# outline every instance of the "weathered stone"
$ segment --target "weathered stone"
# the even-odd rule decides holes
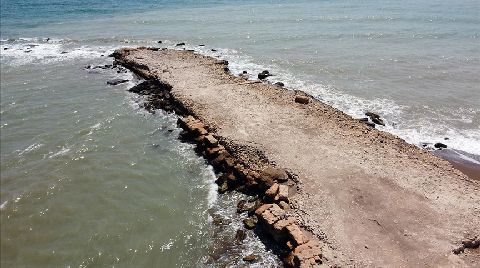
[[[244,230],[240,229],[238,229],[236,233],[235,238],[238,241],[243,241],[246,237],[246,232]]]
[[[235,159],[232,157],[226,157],[224,161],[225,167],[227,169],[233,169],[235,165]]]
[[[304,96],[296,96],[295,98],[295,102],[302,104],[308,104],[310,100],[308,97]]]
[[[243,222],[245,226],[245,228],[250,229],[256,228],[255,227],[258,222],[258,220],[257,216],[253,215],[243,220]]]
[[[247,205],[247,200],[240,200],[237,204],[237,213],[241,213],[247,210],[245,210],[246,203]]]
[[[296,246],[301,245],[308,242],[309,240],[308,236],[306,236],[299,226],[295,224],[292,224],[285,227],[287,231],[287,233],[289,237]]]
[[[258,255],[253,254],[249,254],[251,255],[248,255],[244,257],[243,256],[243,261],[250,262],[256,262],[258,259],[259,258]]]
[[[273,227],[274,223],[281,219],[285,214],[285,213],[277,204],[273,204],[273,206],[266,210],[261,214],[259,218],[269,227]]]
[[[265,204],[256,209],[255,213],[258,217],[259,216],[265,211],[268,209],[269,209],[275,204]]]
[[[294,249],[293,254],[293,266],[298,267],[314,267],[321,264],[322,252],[320,245],[313,241],[311,241],[304,244],[298,246]]]
[[[276,222],[271,229],[272,230],[271,234],[276,241],[282,241],[286,240],[287,236],[287,232],[286,227],[290,225],[295,224],[295,220],[291,217],[286,219],[281,219]]]
[[[216,214],[213,218],[212,222],[213,224],[218,226],[223,225],[227,225],[231,223],[231,220],[227,219],[224,219],[217,215]]]
[[[207,134],[204,139],[205,142],[208,147],[214,147],[218,146],[218,140],[215,138],[214,138],[212,134]]]
[[[278,203],[280,207],[284,210],[290,209],[290,207],[288,203],[284,201],[281,201]]]
[[[270,199],[271,200],[273,200],[275,196],[276,196],[278,192],[279,186],[277,183],[274,183],[265,193],[266,197]]]
[[[284,182],[288,180],[288,178],[286,173],[283,169],[275,168],[274,168],[270,166],[261,172],[261,176],[270,178],[275,181],[280,182]]]
[[[218,191],[218,192],[222,194],[226,192],[227,190],[228,192],[228,185],[226,181],[225,181],[219,186]]]
[[[289,188],[287,185],[279,185],[278,192],[274,199],[277,202],[281,201],[285,201],[288,202]]]
[[[221,145],[219,145],[219,146],[211,148],[207,148],[205,151],[207,157],[208,156],[210,158],[216,157],[220,151],[224,150],[225,148]]]

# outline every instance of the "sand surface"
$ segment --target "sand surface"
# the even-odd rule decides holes
[[[373,129],[343,113],[318,101],[311,100],[309,104],[300,104],[293,101],[299,93],[263,83],[251,83],[240,77],[235,77],[224,71],[225,65],[212,58],[196,54],[190,51],[136,49],[125,52],[121,59],[135,66],[136,71],[145,77],[157,78],[173,86],[172,94],[207,124],[215,128],[216,134],[237,144],[251,146],[263,152],[276,166],[288,169],[299,176],[298,190],[292,198],[292,202],[297,207],[294,211],[306,228],[332,248],[338,265],[405,267],[446,266],[480,266],[478,250],[468,250],[456,256],[451,250],[460,246],[462,240],[480,235],[480,182],[468,178],[448,162],[405,142],[396,136]]]

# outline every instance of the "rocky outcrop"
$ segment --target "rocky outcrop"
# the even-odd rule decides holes
[[[249,212],[253,214],[243,220],[244,225],[246,229],[253,229],[259,226],[267,231],[272,237],[276,241],[286,249],[285,262],[288,266],[297,267],[314,267],[322,263],[322,248],[319,241],[309,236],[296,222],[295,218],[287,216],[285,209],[288,209],[290,187],[286,183],[292,182],[285,170],[267,163],[254,166],[247,163],[232,150],[232,145],[216,135],[213,128],[209,127],[197,118],[176,99],[171,92],[171,86],[156,79],[151,79],[133,87],[129,91],[146,97],[144,105],[145,109],[153,113],[158,109],[162,109],[168,112],[175,112],[180,115],[176,124],[183,130],[178,137],[182,140],[195,143],[197,152],[203,156],[214,168],[218,177],[216,182],[219,186],[218,191],[222,193],[232,190],[237,190],[249,194],[259,195],[261,197],[253,202],[241,201],[237,204],[237,213]],[[236,234],[236,240],[244,240],[245,234],[241,231]],[[226,224],[222,219],[215,219],[214,223],[218,225]]]
[[[310,101],[310,99],[306,96],[296,96],[295,98],[295,102],[297,103],[304,104],[308,104]]]
[[[130,80],[126,79],[111,79],[113,80],[108,80],[107,83],[109,85],[116,85],[128,82]]]
[[[365,115],[369,117],[372,122],[378,125],[386,126],[385,125],[385,124],[383,120],[382,120],[378,114],[371,112],[366,112]]]

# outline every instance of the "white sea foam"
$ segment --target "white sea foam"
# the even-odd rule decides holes
[[[6,201],[4,201],[0,206],[0,210],[3,210],[6,206],[8,204],[8,200]]]
[[[63,148],[58,151],[50,155],[49,158],[53,158],[67,154],[71,149],[67,147],[61,147]]]
[[[21,156],[36,150],[44,145],[40,143],[34,143],[30,145],[26,148],[20,151],[18,151],[18,155]]]
[[[113,46],[106,47],[92,46],[73,46],[64,40],[44,42],[38,42],[38,40],[32,39],[21,39],[27,42],[12,42],[14,43],[3,42],[0,44],[1,56],[1,61],[10,65],[19,66],[29,64],[49,64],[55,62],[74,60],[79,59],[96,58],[110,54],[117,47]]]

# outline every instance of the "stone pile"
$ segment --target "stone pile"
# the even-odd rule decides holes
[[[289,208],[290,187],[286,184],[290,181],[284,170],[270,166],[260,170],[253,168],[247,168],[247,165],[230,153],[222,143],[220,138],[213,133],[210,128],[191,115],[178,119],[177,124],[183,130],[179,136],[182,140],[196,143],[198,153],[204,156],[214,168],[219,175],[216,182],[219,186],[219,192],[223,193],[230,190],[239,190],[247,193],[259,195],[262,201],[250,205],[245,201],[238,203],[237,212],[252,211],[255,213],[244,219],[244,224],[247,229],[253,229],[258,224],[271,235],[273,239],[289,250],[284,262],[291,267],[322,267],[322,247],[319,241],[309,236],[300,226],[294,217],[288,216],[286,212]]]

